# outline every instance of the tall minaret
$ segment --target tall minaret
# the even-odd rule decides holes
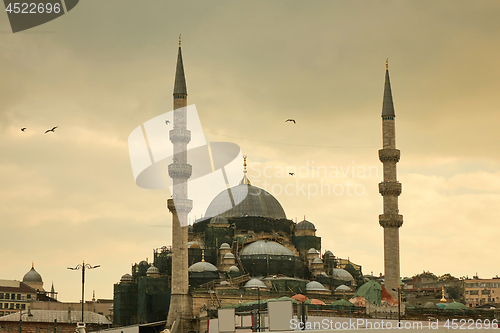
[[[167,199],[167,206],[172,215],[172,266],[171,299],[167,323],[168,328],[175,322],[179,323],[178,332],[185,332],[189,330],[189,321],[192,317],[192,302],[188,288],[188,231],[187,216],[192,208],[192,201],[188,199],[187,182],[192,172],[192,166],[187,163],[187,145],[191,138],[191,133],[187,128],[187,91],[181,52],[181,41],[179,36],[179,46],[174,88],[173,97],[173,105],[174,111],[173,128],[170,132],[170,140],[173,144],[173,150],[174,154],[173,163],[168,166],[169,175],[173,180],[173,199]]]
[[[385,281],[385,287],[392,296],[397,299],[398,292],[392,289],[398,290],[400,283],[400,265],[399,242],[399,229],[403,223],[403,216],[399,215],[398,202],[398,197],[401,193],[401,184],[397,180],[396,164],[400,158],[400,151],[396,149],[395,140],[395,115],[390,84],[388,66],[388,62],[386,62],[386,71],[382,113],[383,135],[383,149],[379,150],[379,158],[383,165],[383,181],[379,185],[379,191],[383,198],[383,214],[379,216],[379,223],[384,229],[384,259]]]

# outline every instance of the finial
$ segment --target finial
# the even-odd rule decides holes
[[[179,35],[179,47],[181,47],[181,35]]]
[[[32,261],[32,268],[34,268],[34,261]]]
[[[204,253],[204,249],[202,249],[202,262],[205,262]]]
[[[443,302],[447,302],[446,297],[445,299],[445,295],[444,286],[442,286],[442,299],[439,301]]]
[[[388,57],[386,60],[386,70],[388,70]]]
[[[93,290],[93,296],[92,301],[95,302],[95,290]]]
[[[247,173],[247,168],[246,170],[247,165],[246,160],[247,156],[245,155],[243,156],[244,160],[243,167],[244,165],[244,171],[243,169],[244,176],[240,183],[240,185],[246,184],[247,185],[251,185],[251,183],[247,177],[246,175]]]

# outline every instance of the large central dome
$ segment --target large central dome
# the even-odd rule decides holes
[[[266,191],[257,187],[247,184],[241,184],[221,192],[214,198],[206,210],[205,217],[211,217],[219,215],[226,217],[235,217],[256,216],[277,219],[286,219],[285,213],[282,207],[276,198]],[[239,204],[233,206],[232,202],[239,202]]]

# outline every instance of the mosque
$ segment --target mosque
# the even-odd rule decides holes
[[[198,331],[192,318],[199,318],[203,311],[246,302],[301,294],[322,300],[328,304],[335,300],[352,296],[357,288],[364,283],[361,267],[345,259],[337,257],[330,251],[322,251],[321,240],[313,223],[306,220],[297,223],[287,217],[285,211],[277,199],[265,190],[252,185],[246,171],[246,157],[243,162],[243,176],[238,184],[219,193],[210,203],[202,219],[196,220],[192,226],[182,227],[193,204],[187,193],[187,181],[191,176],[192,169],[184,155],[168,165],[168,171],[175,184],[173,194],[178,199],[174,205],[173,199],[167,200],[167,206],[172,214],[172,246],[154,250],[152,263],[145,260],[133,265],[131,274],[123,275],[119,283],[114,285],[113,323],[118,326],[166,321],[166,326],[171,327],[175,321],[182,326],[181,332]],[[384,254],[386,286],[392,295],[399,286],[399,228],[402,224],[402,216],[397,208],[397,198],[401,192],[401,186],[396,177],[396,164],[399,160],[399,150],[395,149],[394,112],[387,68],[382,119],[384,148],[379,151],[379,157],[384,166],[384,182],[378,185],[384,200],[384,214],[379,215],[379,223],[384,229]],[[184,108],[187,104],[187,91],[180,42],[179,46],[174,88],[174,126],[169,135],[175,151],[185,152],[192,135],[187,128]]]

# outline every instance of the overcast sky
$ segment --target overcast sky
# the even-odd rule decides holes
[[[87,273],[86,298],[113,298],[113,286],[134,262],[153,258],[152,249],[171,244],[171,215],[165,207],[168,191],[142,189],[134,183],[126,141],[133,128],[158,115],[171,110],[178,38],[181,33],[189,104],[196,105],[207,140],[235,142],[248,157],[250,181],[274,194],[290,219],[313,221],[322,240],[322,253],[327,249],[362,266],[364,274],[383,272],[383,230],[377,221],[383,207],[377,184],[382,180],[382,166],[377,157],[382,144],[381,112],[386,58],[388,59],[396,117],[396,147],[402,151],[397,175],[404,188],[399,200],[404,223],[400,230],[401,276],[411,276],[427,269],[438,275],[493,277],[500,272],[497,264],[500,214],[500,112],[500,40],[499,1],[277,1],[177,1],[85,0],[66,15],[36,28],[12,35],[6,13],[0,14],[0,221],[0,279],[22,279],[34,261],[48,291],[52,282],[62,301],[80,301],[81,274],[66,269],[84,261],[101,267]],[[298,170],[294,178],[278,173],[289,168]],[[329,170],[328,175],[312,173],[318,167]],[[43,133],[54,126],[59,126],[54,133]],[[284,122],[291,117],[298,123]]]

